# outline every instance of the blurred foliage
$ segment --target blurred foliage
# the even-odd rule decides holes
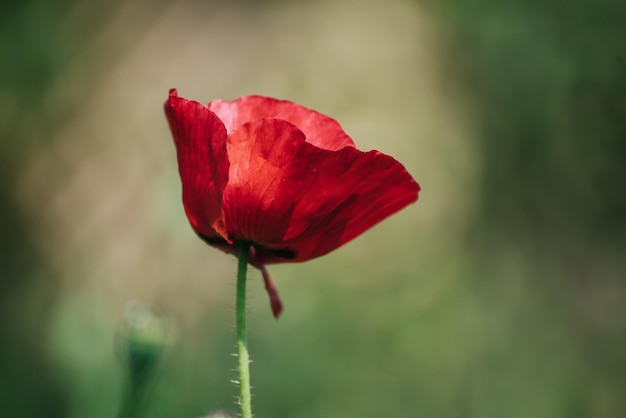
[[[48,331],[49,311],[53,305],[57,289],[54,285],[54,272],[42,255],[37,243],[37,237],[21,210],[17,201],[17,175],[26,164],[29,151],[40,141],[48,138],[43,132],[58,126],[61,108],[55,108],[52,112],[44,111],[43,98],[80,45],[80,39],[73,33],[62,33],[62,22],[72,2],[18,1],[5,1],[0,7],[0,134],[2,141],[0,152],[0,263],[3,278],[0,282],[0,333],[2,340],[0,347],[0,410],[14,417],[46,416],[53,417],[67,417],[67,395],[50,364],[43,342]],[[38,118],[34,125],[28,118],[29,114]],[[96,27],[84,27],[85,35]],[[94,14],[93,19],[105,16]]]
[[[467,137],[478,147],[480,182],[479,207],[468,236],[455,237],[465,245],[435,253],[429,247],[411,248],[411,238],[384,237],[389,246],[409,248],[403,255],[416,254],[410,263],[382,267],[375,264],[395,252],[385,248],[359,280],[345,280],[356,272],[351,262],[332,255],[311,267],[276,268],[284,287],[288,310],[278,325],[271,320],[260,285],[252,288],[255,311],[249,330],[256,415],[268,417],[367,417],[392,416],[459,417],[626,417],[626,323],[625,290],[626,198],[622,184],[626,176],[626,83],[625,4],[610,0],[565,2],[466,0],[423,1],[415,7],[429,7],[445,41],[439,43],[450,97],[457,97],[477,126],[479,135]],[[0,284],[0,410],[14,417],[106,417],[115,414],[124,380],[113,355],[116,310],[84,290],[69,289],[40,248],[38,234],[19,201],[18,174],[81,105],[53,92],[59,79],[69,73],[78,56],[114,56],[122,46],[115,44],[107,51],[85,50],[119,8],[119,3],[32,0],[3,2],[0,8],[0,216],[2,280]],[[199,417],[214,408],[234,409],[232,378],[234,340],[229,313],[208,305],[199,325],[181,324],[179,342],[168,348],[148,394],[147,417]],[[81,82],[86,91],[112,68],[89,69]],[[161,7],[143,8],[136,31],[153,23]],[[426,193],[412,210],[419,211],[437,191],[424,186]],[[265,7],[258,2],[238,2],[252,14]]]
[[[548,416],[597,416],[616,417],[626,414],[626,402],[618,396],[626,387],[626,329],[624,304],[626,268],[623,255],[626,249],[626,196],[623,185],[626,174],[626,128],[623,121],[626,117],[626,48],[625,3],[608,0],[594,2],[583,0],[567,2],[513,1],[506,2],[450,0],[430,3],[447,24],[451,49],[450,68],[476,102],[483,162],[481,208],[471,239],[480,250],[474,254],[490,280],[511,282],[511,252],[526,270],[523,281],[532,289],[526,297],[531,305],[519,310],[528,327],[557,319],[557,326],[573,339],[570,343],[578,358],[561,378],[561,389],[574,386],[567,396],[570,407]],[[537,328],[525,335],[523,325],[516,340],[526,349],[529,340],[537,336]],[[535,301],[539,294],[546,298],[542,305],[550,311],[537,315]]]
[[[626,69],[626,45],[622,42],[626,29],[622,23],[626,13],[626,4],[609,0],[594,2],[583,0],[568,2],[514,1],[504,2],[451,0],[437,3],[437,7],[448,20],[455,45],[453,62],[456,69],[479,99],[484,161],[483,223],[536,249],[551,252],[562,246],[562,238],[581,240],[592,246],[624,246],[626,242],[626,196],[622,191],[626,170],[623,160],[626,155],[623,121],[626,116],[626,81],[623,76]],[[549,242],[551,237],[556,237],[558,242]]]

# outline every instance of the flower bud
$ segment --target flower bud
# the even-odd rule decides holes
[[[166,340],[166,331],[165,320],[148,305],[139,301],[134,300],[127,303],[124,318],[125,326],[121,348],[123,358],[128,368],[131,385],[142,385],[148,378],[160,359]]]
[[[219,410],[214,410],[210,412],[202,418],[236,418],[236,415],[226,410],[222,409],[217,409]]]

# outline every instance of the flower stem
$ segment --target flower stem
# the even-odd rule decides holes
[[[250,375],[249,368],[249,357],[247,345],[246,297],[246,284],[247,264],[250,247],[246,243],[239,246],[236,300],[236,317],[237,339],[239,370],[240,394],[240,404],[242,412],[242,418],[252,418],[251,405]]]
[[[137,391],[136,387],[131,384],[129,388],[125,391],[123,400],[119,411],[118,418],[132,418],[136,416],[139,408],[139,394]]]

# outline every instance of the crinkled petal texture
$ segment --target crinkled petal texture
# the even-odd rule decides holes
[[[222,204],[222,193],[228,181],[229,163],[227,152],[227,133],[224,125],[217,116],[200,103],[179,98],[175,89],[172,89],[168,100],[165,105],[165,112],[176,146],[179,171],[182,184],[183,204],[190,223],[196,232],[210,239],[227,238],[228,234],[223,221]]]
[[[248,122],[263,119],[278,119],[290,122],[304,133],[306,141],[320,148],[331,150],[337,150],[347,146],[355,146],[354,142],[343,130],[337,121],[316,111],[301,106],[293,102],[260,96],[245,96],[232,101],[212,100],[208,106],[222,121],[225,125],[229,134]]]
[[[230,102],[214,101],[207,107],[177,97],[174,90],[165,107],[177,148],[185,209],[193,229],[209,242],[226,251],[235,252],[237,243],[248,242],[257,249],[250,263],[260,266],[267,263],[308,260],[326,254],[354,238],[385,218],[418,199],[419,186],[398,161],[377,151],[364,152],[357,150],[337,122],[330,118],[292,103],[258,96],[249,96]]]

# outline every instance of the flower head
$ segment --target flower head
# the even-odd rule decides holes
[[[259,96],[245,96],[233,101],[215,100],[206,105],[179,97],[173,88],[165,105],[165,112],[176,146],[184,209],[192,228],[205,242],[226,252],[237,255],[240,245],[251,246],[249,263],[261,269],[276,318],[283,307],[265,267],[266,263],[301,262],[324,255],[353,239],[380,221],[418,199],[419,186],[402,165],[391,157],[377,151],[361,152],[335,119],[292,102]]]

